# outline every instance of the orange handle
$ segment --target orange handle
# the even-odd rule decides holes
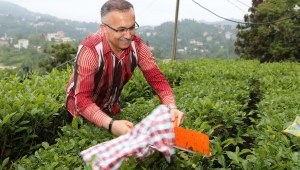
[[[178,117],[175,117],[175,119],[173,123],[174,127],[177,127],[178,121]]]

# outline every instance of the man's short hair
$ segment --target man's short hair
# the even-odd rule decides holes
[[[109,1],[105,2],[101,8],[101,19],[106,16],[109,12],[116,11],[125,12],[130,10],[131,8],[134,9],[133,5],[129,2],[125,0],[107,0]]]

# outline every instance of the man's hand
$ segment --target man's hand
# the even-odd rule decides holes
[[[117,137],[125,134],[130,131],[131,131],[131,130],[134,126],[134,124],[133,123],[126,120],[115,120],[112,125],[111,129],[111,133],[116,136],[117,136]]]
[[[176,116],[178,118],[178,122],[177,126],[180,126],[183,122],[185,117],[183,112],[182,112],[176,108],[177,109],[174,108],[169,110],[171,111],[170,112],[172,116],[172,121],[175,121]]]
[[[116,136],[117,136],[117,137],[125,134],[129,131],[134,127],[134,124],[132,122],[125,120],[114,120],[114,121],[111,126],[111,133]],[[112,118],[108,117],[106,117],[103,122],[102,127],[106,129],[109,129],[109,123],[111,122]]]

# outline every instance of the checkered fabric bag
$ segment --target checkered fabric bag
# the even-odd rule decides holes
[[[151,155],[156,150],[164,154],[165,158],[169,163],[171,160],[171,156],[175,154],[174,143],[175,137],[173,123],[171,120],[171,115],[168,107],[164,105],[160,105],[138,124],[134,128],[134,129],[126,134],[112,140],[104,142],[89,148],[81,152],[80,154],[85,162],[91,165],[93,169],[97,170],[112,169],[112,170],[120,168],[122,161],[129,158],[133,153],[136,159],[144,159]]]
[[[300,137],[300,116],[296,116],[296,118],[293,123],[284,130],[281,132],[285,133],[288,133],[294,135],[298,137]]]

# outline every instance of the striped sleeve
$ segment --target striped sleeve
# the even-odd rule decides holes
[[[89,121],[100,127],[102,127],[103,120],[107,117],[107,116],[95,103],[87,107],[84,111],[83,113],[82,111],[82,116],[83,116]]]
[[[77,111],[79,111],[81,115],[91,122],[95,124],[100,127],[102,127],[102,122],[107,116],[92,100],[93,90],[95,85],[94,82],[94,77],[98,69],[98,58],[92,50],[88,48],[83,46],[79,51],[78,55],[77,56],[74,74],[75,92],[75,103]]]
[[[164,104],[167,105],[171,104],[175,104],[175,101],[171,86],[170,86],[168,82],[161,71],[159,69],[152,54],[145,43],[143,41],[139,41],[138,44],[139,48],[139,67],[141,70],[145,78],[151,87],[154,89],[158,96],[160,101]]]

